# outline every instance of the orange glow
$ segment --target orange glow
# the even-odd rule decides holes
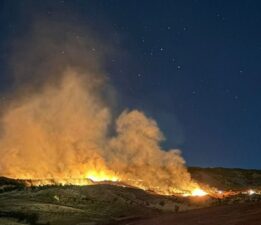
[[[107,172],[103,171],[98,171],[92,170],[87,172],[86,177],[87,178],[94,182],[108,181],[112,181],[114,182],[119,181],[119,178],[116,176]]]
[[[204,196],[208,194],[208,193],[203,190],[199,188],[195,189],[194,189],[191,194],[193,196]]]
[[[27,185],[30,186],[58,185],[79,185],[77,186],[92,185],[102,182],[111,182],[111,184],[115,183],[115,185],[128,185],[139,188],[145,190],[149,190],[162,195],[181,195],[185,197],[194,196],[200,197],[208,195],[208,193],[199,187],[198,183],[191,182],[191,186],[189,185],[186,190],[178,189],[174,187],[164,188],[147,183],[147,185],[143,185],[142,180],[129,179],[124,177],[119,174],[117,175],[114,171],[108,170],[110,169],[98,170],[93,169],[89,170],[88,169],[83,178],[65,178],[35,179],[25,179]]]
[[[30,97],[19,98],[7,108],[5,112],[1,113],[1,129],[3,133],[0,138],[0,163],[1,167],[0,176],[4,176],[19,179],[24,179],[28,186],[57,185],[90,185],[99,182],[114,182],[118,185],[126,185],[139,188],[163,195],[181,195],[185,193],[192,195],[192,191],[200,187],[192,180],[179,150],[171,149],[167,150],[161,149],[161,142],[165,139],[155,120],[146,116],[142,111],[134,110],[130,111],[125,110],[114,120],[109,105],[104,100],[103,79],[97,79],[90,74],[79,74],[78,71],[68,70],[63,75],[58,86],[52,82]],[[115,130],[115,134],[109,136],[111,128]],[[203,195],[204,193],[196,191],[193,195]]]
[[[190,192],[188,193],[184,193],[183,196],[186,197],[191,196],[200,197],[208,195],[208,193],[200,188],[196,188],[194,189]]]

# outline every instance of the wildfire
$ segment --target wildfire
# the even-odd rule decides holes
[[[194,196],[196,197],[200,197],[208,195],[208,193],[202,189],[200,188],[196,188],[194,189],[190,192],[186,193],[183,194],[184,197]]]
[[[123,179],[114,172],[110,170],[98,170],[92,169],[94,170],[89,170],[85,173],[84,177],[76,179],[74,178],[60,179],[62,178],[39,179],[25,179],[26,186],[33,186],[56,185],[75,185],[80,186],[89,185],[93,185],[98,183],[109,182],[116,185],[127,185],[145,190],[145,191],[149,190],[161,195],[181,195],[185,197],[191,196],[195,196],[199,197],[208,195],[208,193],[202,189],[195,183],[187,190],[176,189],[175,187],[170,187],[167,189],[162,189],[160,186],[142,185],[142,180]]]
[[[199,188],[195,189],[191,192],[192,197],[193,196],[204,196],[208,194],[208,193],[203,190]]]
[[[251,189],[246,192],[250,195],[256,194],[257,193],[253,190]]]
[[[87,178],[94,182],[109,181],[115,182],[120,180],[119,179],[116,175],[110,174],[104,171],[98,171],[92,170],[87,172],[86,177]]]
[[[105,170],[91,170],[87,172],[85,177],[90,180],[94,183],[105,182],[105,181],[114,182],[118,182],[122,181],[119,177],[114,174],[113,172]],[[167,192],[169,191],[163,190],[162,190],[158,187],[151,187],[149,188],[144,186],[140,184],[138,180],[135,181],[135,180],[128,179],[127,181],[123,182],[124,183],[140,188],[144,190],[148,190],[151,189],[155,191],[155,193],[167,195],[170,195],[175,194],[175,191]],[[183,196],[195,196],[199,197],[208,195],[208,193],[202,189],[198,187],[191,190],[190,192],[183,194]],[[180,190],[176,190],[178,194],[179,191]]]
[[[155,120],[146,116],[143,112],[138,110],[124,111],[116,118],[111,121],[111,111],[103,99],[104,94],[103,85],[98,85],[98,81],[89,74],[79,74],[78,71],[68,70],[64,74],[60,81],[60,85],[48,85],[30,98],[19,98],[17,103],[10,105],[5,112],[1,113],[1,130],[4,131],[0,138],[0,176],[6,176],[11,178],[24,179],[28,186],[59,185],[89,185],[106,182],[135,187],[163,195],[181,195],[187,192],[189,196],[203,196],[207,194],[192,180],[179,150],[171,149],[167,150],[161,149],[161,142],[165,139]],[[116,133],[110,135],[110,125]]]

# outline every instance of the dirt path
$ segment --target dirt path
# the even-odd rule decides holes
[[[131,221],[123,221],[118,224],[125,225],[261,225],[261,203],[254,204],[244,204],[234,205],[220,206],[208,208],[193,210],[185,212],[174,214],[168,214],[155,217],[147,219],[143,219]]]

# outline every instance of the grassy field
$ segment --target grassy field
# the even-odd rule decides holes
[[[28,224],[39,224],[66,225],[86,223],[104,224],[113,221],[117,221],[128,218],[150,217],[152,215],[156,215],[165,212],[176,211],[177,207],[181,210],[186,210],[195,207],[199,207],[195,204],[191,205],[189,201],[185,201],[175,197],[161,196],[146,192],[142,190],[133,188],[110,185],[92,185],[90,186],[50,186],[30,188],[24,188],[14,189],[7,191],[3,191],[0,195],[0,218],[5,219],[5,223],[0,222],[2,224],[6,224],[6,220],[10,219],[10,223],[16,219],[15,223]]]
[[[104,184],[85,186],[60,186],[26,187],[23,182],[6,178],[0,178],[0,225],[20,225],[24,224],[37,225],[83,225],[106,224],[117,224],[126,221],[144,219],[162,215],[172,213],[216,205],[233,204],[261,201],[261,196],[241,196],[229,198],[220,201],[207,196],[203,198],[185,198],[174,196],[164,196],[134,188]],[[261,187],[261,171],[255,170],[228,169],[218,168],[209,168],[205,169],[199,168],[189,168],[193,178],[199,182],[225,190],[235,189],[242,190],[249,188]]]

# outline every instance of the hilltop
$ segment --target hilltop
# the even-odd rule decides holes
[[[193,167],[188,168],[188,169],[193,179],[200,183],[206,184],[210,186],[218,188],[218,189],[227,191],[230,190],[237,190],[256,189],[261,189],[261,170],[255,170],[253,169],[249,170],[237,168],[220,168],[222,167],[214,168],[207,168]]]
[[[175,214],[179,212],[219,205],[219,207],[225,204],[236,204],[248,202],[256,203],[261,201],[260,195],[246,196],[248,195],[227,198],[223,200],[217,199],[207,196],[198,198],[196,197],[187,198],[175,196],[168,196],[158,195],[152,192],[139,189],[127,186],[106,184],[100,184],[85,186],[75,186],[71,185],[63,186],[57,185],[37,187],[26,187],[25,181],[1,177],[0,180],[0,224],[7,225],[78,225],[111,224],[124,224],[130,221],[137,221],[167,215]],[[190,173],[195,180],[206,185],[212,186],[222,190],[245,190],[249,188],[261,188],[261,170],[255,170],[230,169],[218,168],[189,168]],[[182,216],[177,218],[183,218]]]

